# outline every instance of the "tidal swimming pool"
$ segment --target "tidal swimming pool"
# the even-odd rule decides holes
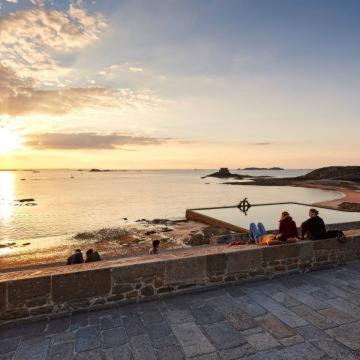
[[[248,229],[250,223],[254,222],[255,223],[262,222],[268,230],[277,229],[281,213],[284,211],[288,211],[299,227],[302,222],[308,218],[309,209],[315,206],[305,205],[294,203],[284,203],[282,204],[275,204],[253,205],[245,212],[241,211],[238,207],[214,208],[202,209],[192,209],[193,212],[200,215],[206,216],[208,220],[214,219],[214,223],[218,220],[241,228]],[[360,221],[360,212],[348,212],[316,207],[318,208],[320,218],[321,216],[326,224],[334,224]]]

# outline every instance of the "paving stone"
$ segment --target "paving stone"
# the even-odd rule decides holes
[[[110,349],[106,349],[104,350],[105,358],[107,360],[133,360],[132,353],[128,344],[125,345],[115,348]]]
[[[289,337],[295,335],[295,332],[288,326],[283,323],[277,318],[274,315],[270,314],[266,314],[266,315],[259,317],[256,318],[256,322],[259,324],[266,330],[274,336],[279,339]]]
[[[326,301],[326,303],[328,299],[331,299],[336,297],[338,296],[330,291],[326,291],[322,289],[320,289],[312,292],[311,291],[311,295],[320,300]]]
[[[57,344],[71,342],[75,342],[76,336],[77,335],[73,332],[65,332],[57,334],[56,334],[52,336],[52,344]]]
[[[166,322],[162,322],[164,323],[154,323],[153,325],[146,328],[146,331],[149,336],[151,340],[168,336],[171,334],[171,330],[169,326]]]
[[[10,353],[6,354],[0,354],[0,360],[13,360],[14,356],[14,353]]]
[[[259,303],[266,309],[286,324],[291,327],[297,327],[307,325],[307,321],[303,319],[296,314],[277,302],[268,297],[264,294],[257,291],[249,293],[249,296]]]
[[[222,350],[219,352],[220,354],[221,359],[225,360],[229,360],[238,359],[256,352],[255,348],[250,345],[251,344],[246,343],[238,347],[227,349]]]
[[[176,337],[184,350],[185,354],[189,357],[193,357],[198,355],[207,354],[211,353],[215,351],[214,347],[204,335],[196,324],[194,322],[190,323],[178,324],[173,324],[171,327]]]
[[[194,319],[189,309],[172,309],[166,311],[165,315],[170,324],[181,324],[183,323],[194,322]]]
[[[288,289],[293,289],[301,287],[303,287],[308,284],[303,280],[301,276],[297,275],[291,275],[289,276],[280,278],[278,281],[284,287]]]
[[[360,305],[360,296],[359,294],[355,294],[350,291],[344,289],[349,289],[348,287],[344,287],[331,285],[327,285],[327,286],[323,288],[327,290],[325,291],[331,292],[336,295],[336,296],[344,299],[358,306]]]
[[[89,326],[79,329],[76,333],[76,341],[75,346],[76,352],[81,352],[95,349],[99,347],[101,342],[100,339],[100,331],[98,327],[96,326]]]
[[[71,360],[73,357],[74,348],[74,344],[72,343],[62,343],[60,344],[56,344],[50,347],[47,354],[46,359],[47,360]]]
[[[341,325],[354,321],[355,319],[349,315],[333,307],[331,307],[327,309],[320,310],[317,312],[326,318],[330,321],[334,322],[339,325]]]
[[[287,307],[290,307],[299,305],[302,304],[291,296],[283,292],[279,291],[276,292],[271,294],[271,297],[278,302],[283,305]]]
[[[161,348],[157,350],[157,356],[159,360],[167,360],[171,359],[172,360],[181,360],[185,359],[185,356],[180,346],[168,346],[166,347],[161,347]]]
[[[154,348],[153,348],[147,335],[137,335],[139,336],[132,337],[130,341],[131,346],[134,360],[144,360],[142,359],[151,360],[156,360],[156,356]]]
[[[333,359],[344,360],[355,360],[360,358],[354,353],[346,348],[342,347],[337,344],[332,340],[322,339],[319,340],[315,340],[310,342]]]
[[[223,316],[215,309],[212,307],[208,305],[204,305],[204,306],[192,308],[191,312],[194,318],[196,323],[201,325],[214,323],[223,320]]]
[[[240,331],[243,336],[251,335],[254,334],[262,332],[264,332],[264,329],[262,327],[258,326],[250,329],[249,329],[241,331]]]
[[[280,339],[279,342],[284,346],[292,346],[296,344],[304,342],[304,338],[300,335],[297,334],[297,335],[286,338]]]
[[[203,328],[217,349],[224,349],[242,345],[246,342],[244,338],[239,331],[235,330],[226,322],[220,322],[214,324],[204,325]]]
[[[240,297],[241,296],[246,296],[245,292],[240,288],[242,287],[236,286],[232,286],[234,287],[227,288],[226,291],[232,296],[236,298]]]
[[[360,320],[360,307],[357,306],[346,300],[342,298],[336,298],[332,299],[327,300],[332,306],[358,320]]]
[[[160,337],[162,338],[150,338],[151,342],[155,349],[159,349],[162,347],[166,347],[177,346],[180,344],[174,334],[171,334],[171,335]]]
[[[230,311],[232,312],[227,312],[223,313],[224,316],[227,321],[231,324],[234,329],[239,330],[245,330],[256,327],[257,325],[253,318],[243,311],[239,310],[236,310],[236,312]]]
[[[216,353],[209,353],[211,354],[207,354],[196,356],[191,358],[191,360],[220,360],[219,355]]]
[[[69,328],[70,324],[70,316],[65,316],[67,317],[54,318],[50,319],[48,323],[48,328],[47,326],[46,333],[49,334],[54,334],[64,332]]]
[[[30,337],[34,337],[43,335],[47,325],[47,320],[45,319],[44,319],[36,321],[36,320],[27,321],[16,324],[18,334],[22,334],[25,338]]]
[[[286,293],[294,298],[298,301],[306,305],[315,310],[318,310],[330,307],[330,306],[326,301],[322,300],[320,300],[316,298],[310,294],[305,292],[303,289],[299,288],[294,288],[292,289],[288,289],[287,288]]]
[[[107,330],[102,331],[103,347],[104,348],[110,348],[117,347],[126,343],[128,340],[126,333],[124,328],[120,327],[119,328],[115,328]]]
[[[247,336],[246,339],[249,344],[257,351],[267,350],[273,348],[280,346],[280,344],[270,333],[264,332],[266,333],[259,333]]]
[[[0,354],[6,354],[16,350],[18,345],[20,341],[20,337],[11,337],[13,338],[1,339],[0,337]]]
[[[127,316],[124,319],[124,325],[127,333],[129,337],[140,335],[145,333],[145,329],[139,315],[135,314]]]
[[[249,314],[249,315],[253,317],[260,316],[266,314],[267,311],[261,306],[255,302],[251,298],[246,295],[245,296],[241,296],[236,298],[236,302],[242,310]]]
[[[106,330],[115,328],[119,327],[123,327],[123,322],[121,318],[116,318],[109,316],[107,316],[100,319],[100,326],[101,330]]]
[[[328,319],[322,315],[317,311],[312,310],[311,308],[304,305],[299,306],[291,308],[294,312],[315,326],[320,329],[328,329],[336,326],[338,325],[334,322]]]
[[[311,325],[308,325],[303,327],[299,327],[295,330],[306,340],[315,340],[324,338],[328,338],[328,337],[325,332]]]
[[[356,350],[360,349],[360,321],[348,324],[342,325],[338,327],[332,329],[326,330],[326,333],[335,339],[351,349]]]
[[[265,360],[263,359],[272,360],[315,360],[324,359],[324,353],[319,350],[319,349],[308,343],[298,344],[290,347],[282,348],[284,349],[263,352],[259,352],[253,355],[247,357],[243,357],[242,360]]]
[[[88,313],[86,312],[75,312],[71,314],[71,325],[75,327],[73,328],[79,327],[83,327],[88,325]]]
[[[236,299],[232,297],[227,293],[222,294],[222,295],[207,299],[206,303],[212,307],[213,307],[218,311],[222,313],[226,312],[235,311],[240,308],[239,304],[237,303],[237,299]]]
[[[105,353],[101,350],[91,350],[93,351],[88,351],[76,354],[74,360],[107,360]]]
[[[22,340],[17,351],[15,352],[14,360],[32,360],[45,359],[49,346],[50,342],[50,338],[41,337],[43,338],[37,338],[25,340]]]
[[[142,320],[145,325],[145,326],[153,324],[157,322],[162,322],[165,320],[163,316],[159,310],[157,309],[151,309],[144,311],[141,315]]]

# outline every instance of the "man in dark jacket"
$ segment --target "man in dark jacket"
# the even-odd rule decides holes
[[[84,261],[82,253],[80,249],[76,249],[74,254],[70,256],[67,260],[67,265],[79,264],[84,263]]]
[[[311,240],[324,239],[327,237],[326,229],[324,221],[318,216],[319,212],[317,210],[313,208],[309,210],[309,219],[302,223],[301,228],[302,238],[311,239]]]

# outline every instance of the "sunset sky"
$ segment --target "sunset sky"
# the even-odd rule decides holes
[[[360,1],[356,0],[180,0],[102,0],[92,1],[0,0],[0,168],[204,168],[258,166],[281,166],[289,168],[312,168],[330,165],[360,165]]]

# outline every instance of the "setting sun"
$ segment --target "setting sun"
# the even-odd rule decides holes
[[[0,128],[0,153],[8,153],[20,147],[23,141],[21,134],[17,131],[5,128]]]

